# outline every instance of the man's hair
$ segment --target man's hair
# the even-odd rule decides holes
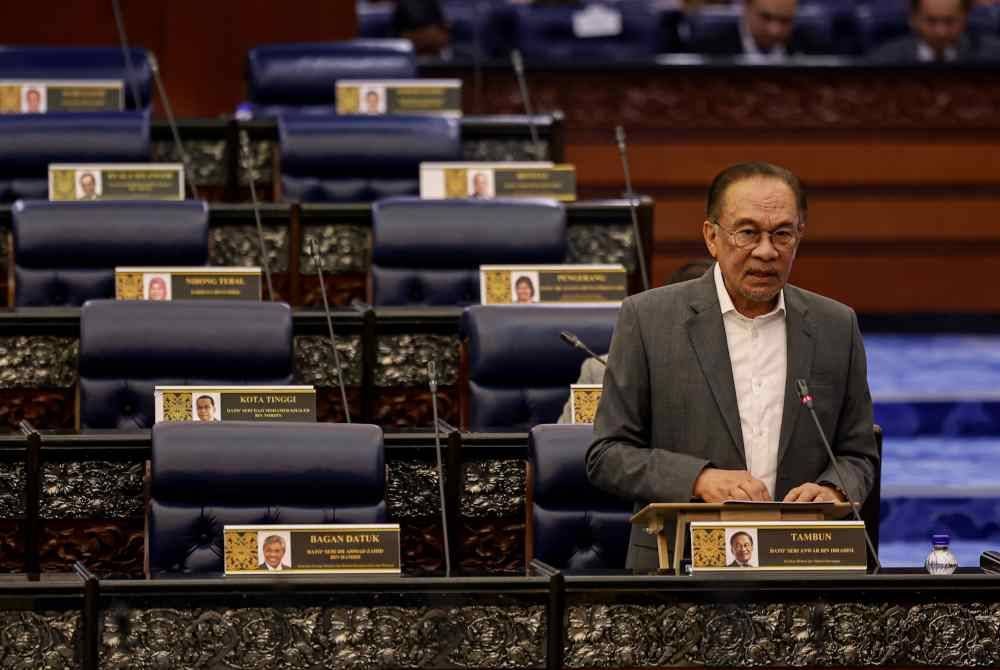
[[[79,180],[82,183],[84,179],[88,177],[93,181],[96,183],[96,178],[93,173],[92,173],[88,171],[80,175]]]
[[[785,168],[766,162],[747,162],[733,165],[726,168],[714,178],[709,188],[706,206],[706,216],[708,220],[718,224],[725,195],[730,186],[739,182],[754,178],[773,178],[781,181],[789,187],[795,197],[799,218],[799,224],[805,224],[807,212],[807,200],[805,192],[800,180],[790,171]]]
[[[752,536],[748,533],[743,531],[738,532],[733,534],[730,538],[730,545],[733,546],[735,542],[737,537],[741,536],[745,536],[750,542],[753,546],[753,540]]]
[[[917,14],[921,9],[922,0],[910,0],[910,6],[911,14]],[[963,13],[968,14],[972,8],[973,0],[960,0],[960,5]]]
[[[283,549],[287,546],[284,538],[279,535],[273,534],[266,537],[261,547],[266,547],[273,544],[280,544]]]
[[[515,287],[525,282],[532,290],[534,293],[534,286],[533,282],[529,276],[521,275],[515,282]]]
[[[200,395],[196,400],[196,404],[203,399],[205,399],[209,400],[213,407],[215,406],[214,399],[212,396],[208,395]]]

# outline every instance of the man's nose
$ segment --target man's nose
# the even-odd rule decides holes
[[[760,242],[753,250],[752,255],[759,258],[770,259],[776,258],[778,256],[778,252],[772,242],[770,234],[766,233],[762,233]]]

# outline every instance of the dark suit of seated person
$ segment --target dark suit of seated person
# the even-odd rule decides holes
[[[869,61],[878,64],[936,63],[961,62],[1000,62],[1000,40],[988,35],[975,33],[967,29],[972,0],[912,0],[909,23],[913,34],[890,41],[869,53]]]
[[[704,35],[694,37],[689,49],[693,52],[713,56],[742,56],[763,62],[779,63],[794,55],[812,55],[830,53],[833,47],[809,31],[795,25],[798,8],[797,0],[745,0],[740,21],[718,26],[718,30],[707,31]]]

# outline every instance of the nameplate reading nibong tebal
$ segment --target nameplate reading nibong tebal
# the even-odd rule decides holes
[[[593,424],[603,388],[603,384],[571,384],[570,389],[571,415],[571,424]]]
[[[178,163],[149,163],[145,164],[49,164],[49,200],[58,201],[143,200],[183,200],[185,196],[184,167]]]
[[[461,79],[421,79],[417,80],[341,80],[336,83],[336,112],[342,115],[356,114],[367,115],[424,115],[457,118],[462,117],[462,98]]]
[[[218,267],[117,267],[115,271],[116,300],[144,300],[159,301],[182,300],[239,300],[260,301],[262,296],[261,270],[256,267],[223,268]]]
[[[453,199],[460,198],[489,199],[497,197],[527,197],[548,198],[564,201],[576,200],[576,183],[575,166],[542,162],[502,163],[443,163],[427,162],[420,165],[420,196],[425,199]]]
[[[332,525],[277,525],[255,526],[245,525],[223,526],[225,575],[282,574],[400,574],[400,532],[398,524],[336,524]]]
[[[480,266],[481,303],[487,305],[517,304],[522,305],[538,304],[584,306],[619,304],[627,295],[627,273],[622,265],[554,265],[532,266],[522,265],[500,266]]]
[[[0,114],[43,114],[51,112],[87,112],[120,111],[124,105],[123,84],[122,80],[0,80]]]
[[[743,521],[737,522],[691,522],[692,572],[732,571],[865,571],[867,567],[867,550],[863,523],[858,521]]]
[[[221,387],[199,386],[155,386],[154,391],[155,422],[184,421],[209,422],[225,421],[296,422],[307,422],[316,421],[316,394],[313,386],[233,386]]]

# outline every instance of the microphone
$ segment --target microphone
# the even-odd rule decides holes
[[[440,437],[441,427],[438,416],[437,397],[437,380],[435,363],[432,359],[427,366],[428,375],[434,424],[435,451],[437,466],[440,506],[443,535],[443,544],[446,573],[446,577],[451,577],[451,572],[449,538],[446,507],[445,482],[445,475],[442,461]]]
[[[623,126],[619,125],[615,129],[616,141],[623,169],[626,189],[626,196],[628,200],[636,252],[643,290],[649,290],[650,286],[643,244],[640,234],[635,201],[632,185],[628,160],[625,131]]]
[[[850,496],[847,490],[846,480],[841,470],[816,413],[813,404],[813,398],[804,379],[796,379],[796,386],[803,406],[807,408],[812,418],[818,433],[830,459],[840,483],[842,491],[847,498],[854,516],[856,520],[862,522],[863,529],[867,545],[875,560],[876,565],[875,574],[882,568],[879,558],[867,529],[858,511],[860,506]]]
[[[582,350],[592,358],[597,361],[603,366],[607,367],[606,361],[594,352],[574,334],[569,331],[564,330],[560,332],[560,338],[572,347]]]
[[[519,50],[513,49],[510,54],[512,63],[527,117],[530,132],[536,160],[544,160],[544,152],[541,146],[532,108],[526,80],[524,73],[524,66],[522,56]]]
[[[246,130],[241,128],[239,132],[240,160],[243,169],[248,173],[251,199],[258,239],[260,260],[265,276],[269,299],[273,302],[275,298],[266,245],[261,221],[260,206],[255,187],[256,174],[254,169],[249,138]],[[245,110],[238,110],[236,116],[238,121],[244,121],[249,119],[249,113]]]
[[[336,368],[338,384],[345,416],[346,423],[351,424],[350,411],[346,391],[336,339],[333,327],[332,319],[322,273],[322,262],[313,239],[310,239],[309,249],[317,269],[326,320],[328,325],[329,337],[334,356],[334,363]]]

